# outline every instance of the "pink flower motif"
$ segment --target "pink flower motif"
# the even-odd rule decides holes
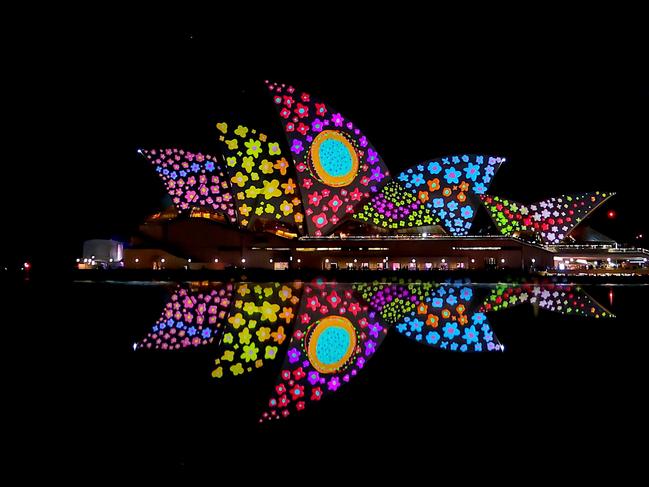
[[[300,103],[297,103],[296,109],[293,111],[299,116],[297,117],[303,118],[308,116],[308,106],[304,105]]]
[[[286,125],[286,129],[284,129],[288,132],[293,132],[295,129],[295,124],[292,122],[288,122]]]
[[[328,224],[328,220],[326,214],[324,213],[319,213],[321,214],[314,215],[312,216],[312,220],[318,229],[322,228]]]
[[[361,147],[366,147],[368,145],[367,138],[364,136],[363,136],[359,139],[359,143]]]
[[[335,214],[340,209],[343,204],[343,201],[337,196],[339,195],[335,195],[334,197],[329,200],[328,205],[333,211]]]
[[[290,111],[288,109],[284,108],[280,111],[280,116],[283,118],[287,119],[290,115]]]
[[[314,206],[318,206],[322,198],[322,196],[318,194],[317,190],[313,193],[308,195],[308,199],[309,203],[310,204]]]
[[[331,119],[335,126],[338,127],[342,127],[343,125],[344,119],[339,112],[335,114],[333,114]]]
[[[306,103],[310,101],[310,95],[308,93],[304,92],[301,95],[301,100]]]
[[[292,97],[286,95],[285,94],[283,98],[284,100],[284,105],[290,109],[295,101]]]

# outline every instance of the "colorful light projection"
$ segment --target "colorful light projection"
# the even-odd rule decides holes
[[[288,226],[290,230],[297,229],[298,233],[303,234],[304,212],[298,190],[294,169],[282,154],[280,144],[269,140],[265,134],[241,125],[233,128],[223,121],[215,125],[221,133],[219,139],[222,143],[226,169],[228,173],[239,216],[239,224],[244,228],[252,229],[256,220],[268,220],[280,222]]]
[[[399,174],[396,179],[405,189],[409,191],[439,219],[443,227],[450,233],[458,236],[467,235],[470,228],[479,203],[475,197],[486,192],[495,174],[505,160],[504,158],[479,155],[462,155],[435,159],[412,167]]]
[[[236,216],[233,199],[227,179],[220,167],[215,156],[201,154],[173,148],[154,150],[139,150],[155,167],[156,171],[165,184],[168,193],[172,198],[174,205],[180,210],[186,210],[192,208],[206,208],[222,215],[231,223],[236,223]]]
[[[501,234],[510,236],[530,233],[538,237],[545,245],[561,243],[577,225],[593,211],[615,193],[607,193],[595,192],[570,195],[564,195],[547,199],[534,204],[524,205],[497,196],[481,195],[480,197]]]
[[[309,234],[319,236],[328,234],[347,217],[353,214],[372,195],[378,192],[388,180],[389,172],[378,153],[355,125],[327,104],[319,102],[306,92],[298,92],[291,86],[267,82],[283,124],[297,172],[297,176],[305,207],[306,226]]]
[[[563,284],[546,283],[546,284],[499,285],[493,289],[484,301],[481,310],[486,312],[501,311],[519,305],[528,303],[546,310],[566,315],[576,315],[588,318],[614,318],[614,315],[607,310],[578,286]]]
[[[414,310],[406,314],[395,327],[398,332],[418,342],[434,347],[451,351],[470,352],[503,351],[503,348],[495,336],[489,324],[485,313],[477,310],[481,301],[475,299],[475,289],[465,284],[439,284],[422,301],[417,304]]]
[[[324,396],[334,392],[357,376],[380,345],[387,331],[386,327],[377,322],[364,304],[358,298],[351,284],[316,283],[305,285],[304,292],[295,327],[284,363],[274,391],[269,401],[267,410],[263,412],[260,422],[289,416],[294,411],[302,411],[311,401],[318,401]]]
[[[354,288],[369,305],[369,309],[377,314],[380,321],[390,326],[400,321],[405,316],[416,308],[419,303],[423,301],[425,297],[434,287],[433,283],[409,282],[401,279],[395,282],[381,282],[375,281],[371,283],[358,283],[354,285]]]
[[[231,304],[234,286],[230,283],[218,283],[207,286],[180,286],[173,292],[160,317],[145,338],[136,344],[135,349],[148,349],[177,350],[182,348],[203,346],[213,343],[228,313]]]
[[[216,367],[212,372],[212,377],[219,379],[228,375],[237,376],[261,368],[268,362],[276,359],[294,323],[297,307],[300,301],[301,282],[284,283],[273,282],[271,283],[241,283],[237,285],[233,303],[223,333],[218,357],[215,361]]]
[[[432,212],[421,200],[394,181],[390,181],[379,193],[372,197],[370,201],[364,205],[362,209],[352,216],[359,221],[370,223],[383,228],[394,229],[409,227],[416,227],[437,224],[441,221]]]

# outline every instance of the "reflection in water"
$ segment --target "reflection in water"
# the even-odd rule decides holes
[[[378,348],[390,328],[423,345],[451,351],[470,352],[500,351],[504,349],[492,331],[487,314],[526,303],[545,310],[590,318],[609,318],[614,316],[578,286],[549,283],[501,284],[490,286],[474,286],[468,281],[437,283],[407,282],[402,279],[357,284],[314,281],[309,283],[295,282],[184,284],[175,290],[152,329],[134,348],[176,349],[218,343],[213,377],[217,379],[249,373],[278,358],[284,359],[278,379],[260,421],[285,417],[336,391],[359,374]]]

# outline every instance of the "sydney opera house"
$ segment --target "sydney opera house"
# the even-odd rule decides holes
[[[147,219],[121,255],[120,266],[138,269],[222,269],[226,268],[419,270],[438,269],[540,269],[597,268],[623,262],[644,266],[649,255],[646,251],[622,249],[596,232],[584,231],[579,224],[614,194],[609,192],[551,195],[539,202],[514,202],[505,195],[491,194],[488,188],[507,159],[492,154],[455,154],[423,161],[397,174],[391,174],[385,161],[356,124],[323,100],[284,84],[266,83],[286,136],[286,141],[272,140],[260,130],[227,121],[216,124],[214,133],[220,144],[219,154],[204,154],[178,148],[143,149],[139,151],[154,167],[174,204]],[[486,212],[493,222],[491,235],[473,223],[478,212]]]

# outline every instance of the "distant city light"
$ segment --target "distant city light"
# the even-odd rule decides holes
[[[110,258],[109,261],[111,263],[113,263],[113,258]]]
[[[475,263],[475,259],[473,257],[471,260],[471,263]]]
[[[270,261],[268,262],[273,263],[273,259],[272,258],[268,260]]]
[[[503,257],[501,260],[501,263],[505,263],[505,259]]]
[[[190,259],[189,257],[187,260],[188,263],[191,263],[192,261],[191,257]]]
[[[357,263],[357,259],[353,259],[355,260],[352,262]]]
[[[413,263],[417,262],[415,261],[417,260],[413,258],[411,261]]]
[[[139,258],[136,258],[135,261],[135,263],[139,263]],[[84,261],[85,263],[85,258]]]
[[[214,260],[214,263],[218,263],[219,261],[218,257],[217,259],[216,257]]]
[[[329,263],[331,261],[328,259],[329,258],[325,259],[325,263]]]
[[[79,257],[78,259],[77,257],[76,262],[79,263],[80,261]]]
[[[246,262],[246,260],[247,259],[243,258],[240,260],[242,261],[240,262],[245,264]]]
[[[537,261],[536,260],[535,258],[532,258],[531,261],[533,264]]]
[[[446,263],[446,259],[441,259],[441,263]]]
[[[613,210],[608,211],[608,215],[607,213],[609,219],[614,219],[616,216],[616,212]]]
[[[301,263],[301,259],[298,258],[297,261],[297,263]]]
[[[423,238],[426,238],[428,235],[425,231],[422,235]]]
[[[24,268],[27,269],[29,269],[31,266],[29,262],[25,262],[24,264]]]
[[[161,260],[161,263],[165,263],[166,261],[163,257]]]

